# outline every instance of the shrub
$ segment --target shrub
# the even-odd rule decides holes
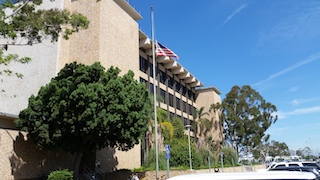
[[[148,158],[148,162],[147,167],[153,170],[156,169],[156,157],[155,148],[152,148],[149,153]],[[165,152],[161,151],[158,151],[158,163],[159,169],[164,170],[166,169],[166,156]]]
[[[73,171],[69,171],[68,169],[63,169],[65,170],[59,170],[53,171],[48,175],[48,179],[46,180],[73,180]]]
[[[178,167],[182,166],[189,167],[189,154],[188,143],[187,138],[179,138],[181,139],[177,139],[173,140],[173,142],[171,146],[170,165],[174,167]],[[194,144],[192,141],[190,145],[191,145],[192,162],[192,166],[196,169],[200,167],[202,163],[201,156],[197,149],[196,149]]]

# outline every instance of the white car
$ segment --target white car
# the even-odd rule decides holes
[[[272,163],[267,169],[267,170],[276,168],[277,167],[284,167],[299,166],[299,167],[308,166],[316,167],[316,169],[320,170],[320,165],[315,162],[308,162],[310,161],[302,162],[298,161],[295,161],[291,162],[282,162]]]
[[[230,173],[213,173],[195,174],[191,174],[175,176],[168,179],[169,180],[280,180],[278,179],[285,180],[316,180],[316,176],[312,173],[308,172],[302,172],[292,171],[278,172],[280,171],[274,172],[269,171],[267,172],[262,172]]]

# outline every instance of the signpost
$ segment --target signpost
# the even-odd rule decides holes
[[[167,167],[167,178],[170,178],[169,161],[170,157],[170,145],[165,145],[166,149],[166,153]]]
[[[222,167],[222,172],[224,172],[223,158],[223,152],[220,152],[221,163]]]

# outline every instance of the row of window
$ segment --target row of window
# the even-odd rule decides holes
[[[164,90],[160,88],[160,92],[159,93],[157,88],[156,87],[157,93],[161,98],[162,102],[170,106],[182,111],[186,113],[189,113],[189,115],[193,115],[193,112],[194,114],[196,108],[188,103],[184,101],[177,97],[175,97],[175,105],[174,102],[174,95],[171,94]],[[153,94],[154,92],[154,88],[153,83],[149,83],[149,89],[148,87],[146,88],[150,91],[149,92]],[[147,87],[148,85],[146,80],[142,78],[140,78],[140,82],[146,83],[146,85]]]
[[[191,100],[194,101],[195,97],[195,93],[191,90],[186,87],[172,77],[168,75],[164,72],[162,70],[158,70],[157,74],[159,74],[159,81],[163,84],[167,85],[169,88],[173,89],[177,92],[181,94]],[[152,63],[151,63],[147,60],[141,56],[140,57],[140,70],[145,73],[151,75],[149,76],[153,77],[153,68]]]

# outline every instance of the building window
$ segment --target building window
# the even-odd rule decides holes
[[[172,106],[173,108],[173,95],[171,94],[169,94],[169,106]]]
[[[140,70],[145,73],[147,72],[148,66],[148,61],[144,58],[141,56],[140,57]]]
[[[154,88],[153,83],[150,83],[149,86],[149,90],[151,94],[154,94]]]
[[[189,104],[188,103],[189,109],[189,114],[192,115],[192,110],[193,112],[192,108],[193,109],[191,105]]]
[[[146,85],[147,82],[144,78],[140,77],[140,83],[145,83]]]
[[[176,97],[176,107],[179,111],[181,108],[180,99]]]
[[[186,96],[187,90],[188,89],[184,86],[182,86],[182,95],[185,96]]]
[[[147,82],[144,78],[140,77],[140,83],[144,83],[146,88],[147,88]]]
[[[167,80],[167,75],[165,74],[166,73],[160,70],[159,74],[160,72],[160,82],[164,84],[165,84],[166,78]]]
[[[193,129],[197,127],[194,126],[194,121],[189,119],[189,124],[190,124],[192,128],[190,128],[190,131],[193,131],[197,129]],[[195,132],[196,132],[197,131],[195,131]]]
[[[169,115],[171,120],[172,119],[175,117],[174,113],[170,112]]]
[[[192,110],[192,115],[195,116],[196,114],[196,107],[193,107]]]
[[[187,118],[183,118],[183,124],[184,126],[188,125],[188,119]]]
[[[165,91],[162,89],[160,89],[160,95],[164,103],[168,103],[166,101],[166,91]]]
[[[168,76],[168,88],[169,86],[172,90],[174,83],[174,79],[172,77]]]
[[[150,71],[149,69],[150,74],[150,77],[153,77],[153,64],[151,63],[149,63],[149,67]]]
[[[180,92],[181,84],[179,82],[175,81],[176,85],[175,87],[175,91],[179,93]]]
[[[187,103],[183,101],[183,112],[187,112]]]
[[[194,93],[190,90],[188,90],[188,99],[192,100],[193,102],[194,98]]]

